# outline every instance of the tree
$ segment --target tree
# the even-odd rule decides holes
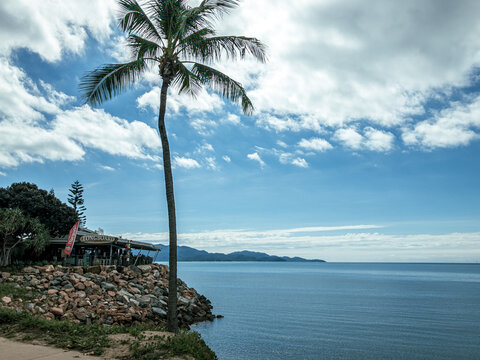
[[[164,172],[169,224],[169,288],[167,321],[169,331],[178,332],[177,315],[177,238],[174,193],[169,144],[165,123],[165,114],[168,89],[173,86],[181,93],[185,93],[195,96],[205,84],[231,101],[240,103],[245,114],[252,114],[253,106],[241,84],[210,66],[224,55],[231,59],[244,58],[248,53],[263,63],[265,59],[265,50],[263,44],[255,38],[239,36],[217,36],[212,22],[239,4],[238,0],[204,0],[196,7],[189,6],[187,0],[148,0],[142,6],[134,0],[118,0],[121,9],[119,26],[127,35],[128,45],[131,51],[131,60],[125,63],[103,65],[84,76],[80,84],[80,90],[85,101],[94,106],[112,98],[125,90],[138,80],[141,73],[151,66],[158,66],[159,75],[162,80],[158,121],[158,128],[162,144]]]
[[[11,252],[16,246],[23,245],[37,254],[45,248],[49,240],[49,235],[47,230],[44,225],[40,223],[38,219],[25,216],[20,209],[0,209],[0,247],[1,251],[0,258],[0,266],[6,266],[10,264]]]
[[[37,185],[25,182],[20,183],[14,183],[10,186],[6,188],[0,188],[0,208],[4,208],[12,209],[17,208],[21,210],[23,214],[31,218],[37,218],[46,228],[52,237],[67,235],[70,229],[74,225],[77,220],[77,215],[75,210],[58,199],[52,191],[48,192],[37,187]]]
[[[68,196],[68,202],[72,205],[78,216],[81,225],[85,226],[86,222],[86,216],[85,214],[86,208],[84,205],[83,193],[84,189],[77,179],[71,186],[71,189],[69,189],[70,194]]]

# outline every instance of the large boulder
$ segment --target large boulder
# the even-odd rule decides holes
[[[138,265],[137,267],[140,269],[143,274],[150,273],[152,270],[152,266],[148,265]]]

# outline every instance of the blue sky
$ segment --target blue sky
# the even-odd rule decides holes
[[[477,183],[480,172],[480,46],[479,3],[475,1],[370,1],[322,1],[306,0],[299,3],[246,0],[218,25],[219,33],[254,36],[267,43],[269,61],[264,65],[251,60],[237,63],[221,62],[217,67],[244,84],[257,110],[251,118],[241,114],[239,107],[206,90],[196,100],[170,92],[166,119],[173,155],[179,243],[210,251],[256,250],[281,255],[293,255],[337,261],[480,261],[480,191]],[[116,1],[53,1],[31,2],[11,0],[0,3],[0,187],[19,181],[33,182],[45,189],[52,189],[65,202],[70,184],[77,179],[84,185],[88,227],[139,240],[165,242],[168,229],[160,143],[156,128],[160,80],[152,68],[133,89],[95,109],[79,102],[78,84],[82,75],[102,64],[125,61],[128,56],[116,24]]]

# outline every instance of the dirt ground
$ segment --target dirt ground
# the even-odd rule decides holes
[[[27,343],[0,337],[0,359],[11,360],[79,360],[110,360],[119,359],[129,353],[129,346],[136,339],[129,334],[115,334],[108,337],[112,340],[112,346],[106,349],[104,354],[99,357],[80,353],[82,352],[66,350],[48,346],[38,341],[33,340]],[[146,331],[142,333],[144,337],[142,341],[143,344],[156,341],[161,337],[166,339],[174,335],[172,333],[162,332]],[[194,358],[188,355],[184,357],[171,357],[170,360],[194,360]]]
[[[61,349],[33,343],[25,343],[3,338],[0,337],[0,358],[7,360],[38,360],[42,359],[55,360],[69,360],[73,359],[78,360],[98,360],[101,358],[85,355],[77,351],[66,351]]]

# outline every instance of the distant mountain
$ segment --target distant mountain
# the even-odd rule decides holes
[[[228,254],[220,253],[212,253],[202,250],[198,250],[194,248],[186,246],[179,246],[177,254],[178,261],[257,261],[280,262],[326,262],[323,260],[309,260],[298,257],[287,257],[273,256],[262,252],[242,251],[233,252]],[[161,244],[155,244],[163,249],[158,254],[156,261],[160,261],[163,262],[168,261],[169,253],[169,247]]]

